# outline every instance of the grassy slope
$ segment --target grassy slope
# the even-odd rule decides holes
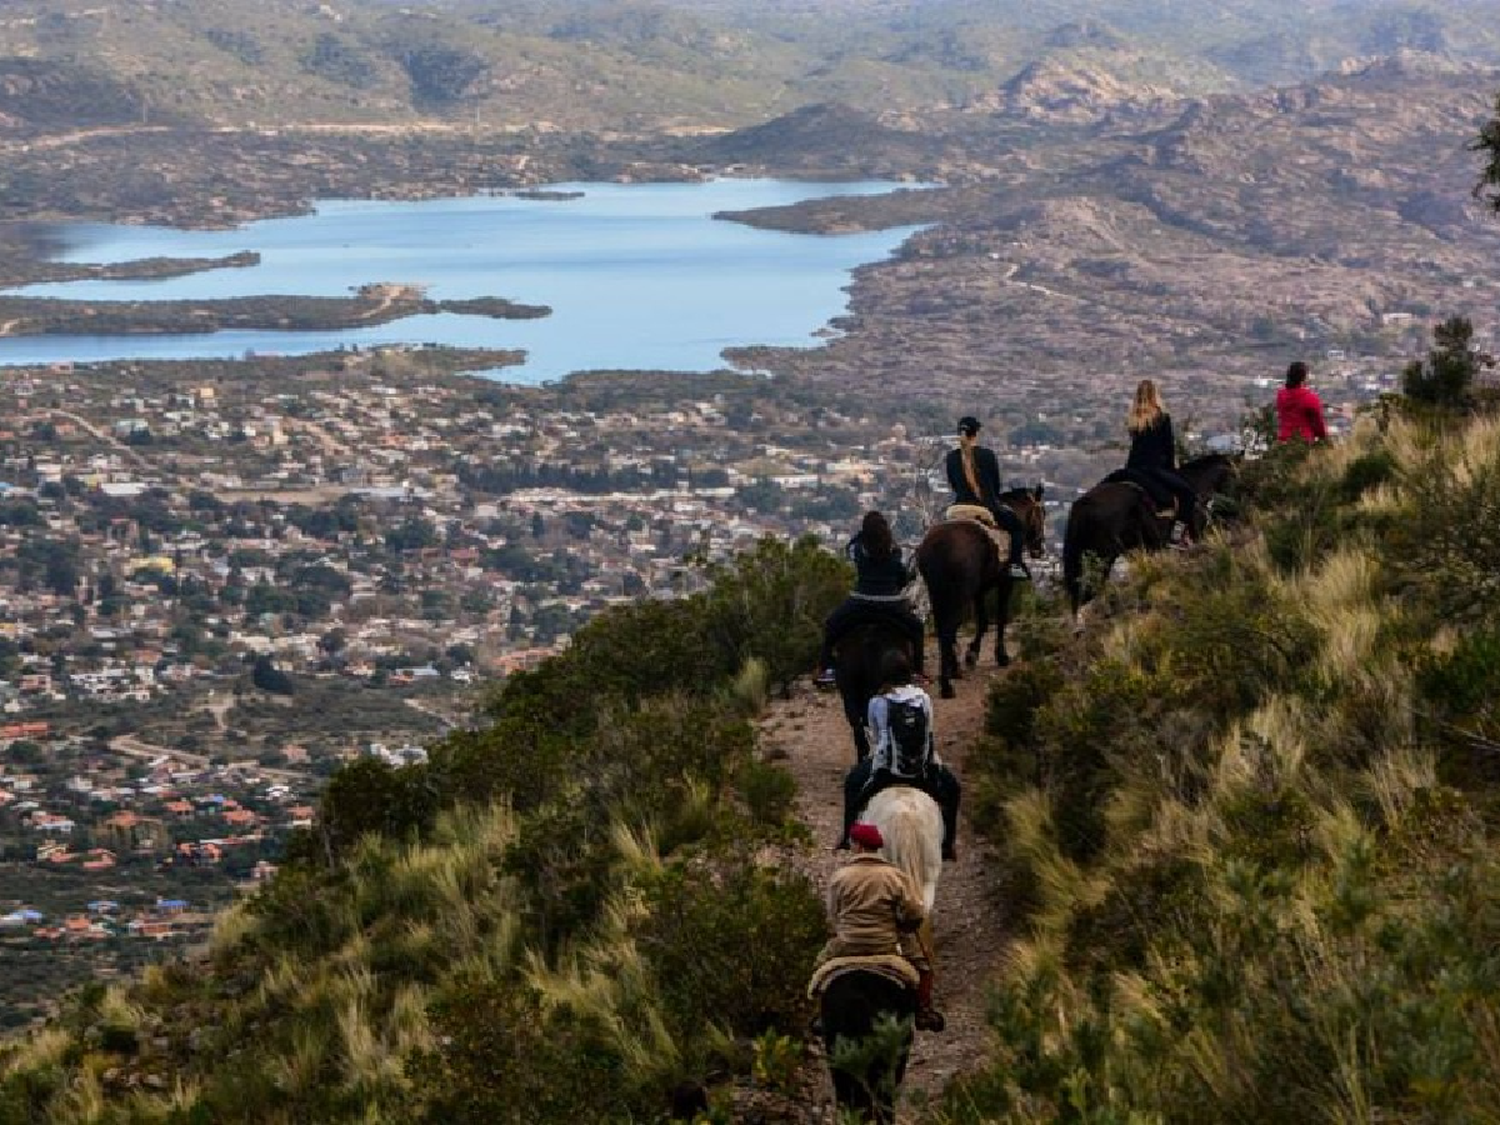
[[[1395,419],[1384,431],[1370,417],[1346,445],[1302,458],[1284,452],[1251,468],[1249,483],[1263,506],[1255,525],[1192,560],[1142,559],[1082,641],[1036,629],[1030,662],[992,697],[989,768],[971,782],[1007,858],[1005,884],[1030,921],[997,993],[994,1065],[950,1097],[944,1121],[1227,1122],[1491,1122],[1500,1099],[1500,868],[1493,847],[1500,809],[1496,570],[1500,563],[1494,482],[1500,473],[1500,421],[1490,416],[1465,427]]]
[[[821,906],[806,879],[767,859],[796,837],[788,821],[794,785],[785,771],[757,760],[751,723],[768,690],[811,663],[821,619],[847,586],[847,566],[809,541],[793,546],[767,542],[695,597],[607,613],[581,632],[566,655],[507,681],[490,708],[488,730],[455,734],[434,748],[431,765],[398,771],[366,762],[336,776],[323,800],[319,832],[263,891],[221,916],[210,946],[186,962],[151,969],[138,981],[85,988],[51,1027],[0,1054],[0,1122],[255,1123],[418,1121],[524,1123],[659,1119],[675,1086],[749,1071],[753,1038],[775,1052],[806,1028],[805,972],[825,933]]]
[[[1081,639],[1048,614],[1023,622],[1027,660],[999,683],[990,702],[990,742],[969,756],[969,807],[1002,849],[995,885],[1026,918],[993,1007],[994,1058],[931,1113],[942,1122],[1485,1122],[1500,1099],[1500,872],[1492,848],[1500,816],[1500,632],[1492,623],[1500,602],[1500,418],[1466,422],[1370,418],[1346,445],[1305,455],[1286,449],[1246,469],[1255,521],[1197,555],[1138,560]],[[490,731],[450,738],[428,772],[350,774],[323,812],[332,865],[309,858],[248,906],[225,916],[205,961],[84,994],[61,1022],[4,1060],[0,1118],[24,1121],[556,1121],[655,1116],[673,1084],[785,1057],[802,1026],[796,993],[822,921],[804,886],[767,883],[751,858],[786,815],[785,781],[755,763],[741,715],[760,690],[752,680],[688,698],[657,693],[718,684],[751,651],[785,674],[803,666],[819,614],[843,578],[770,545],[694,602],[642,607],[589,627],[572,654],[502,695]]]

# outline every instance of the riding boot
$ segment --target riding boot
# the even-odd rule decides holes
[[[943,821],[942,858],[946,861],[957,860],[956,847],[957,824],[961,799],[961,785],[950,769],[943,765],[930,772],[927,784],[924,788],[939,806]]]
[[[846,771],[843,787],[843,821],[840,839],[835,846],[835,850],[846,850],[850,847],[849,832],[868,800],[867,790],[869,786],[871,771],[868,758]]]
[[[946,1023],[943,1013],[934,1007],[933,1001],[934,975],[931,970],[919,970],[919,982],[917,988],[917,1012],[915,1018],[915,1027],[920,1030],[935,1032],[940,1032],[945,1029]]]

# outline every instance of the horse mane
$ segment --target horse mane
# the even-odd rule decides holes
[[[906,874],[920,891],[929,916],[934,908],[938,878],[942,865],[942,814],[935,801],[924,791],[908,786],[893,786],[883,789],[870,799],[861,818],[879,827],[884,841],[884,855]]]
[[[1181,463],[1178,471],[1200,495],[1206,492],[1218,491],[1223,484],[1237,476],[1242,456],[1216,452],[1198,456]]]

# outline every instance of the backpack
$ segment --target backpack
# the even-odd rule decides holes
[[[889,768],[894,777],[920,781],[926,774],[929,756],[929,731],[926,711],[917,700],[901,700],[887,697],[887,723],[891,744]]]

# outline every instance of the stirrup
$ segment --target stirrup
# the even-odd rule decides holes
[[[946,1021],[943,1013],[934,1007],[917,1010],[915,1018],[915,1027],[919,1030],[933,1032],[943,1032],[946,1027]]]

